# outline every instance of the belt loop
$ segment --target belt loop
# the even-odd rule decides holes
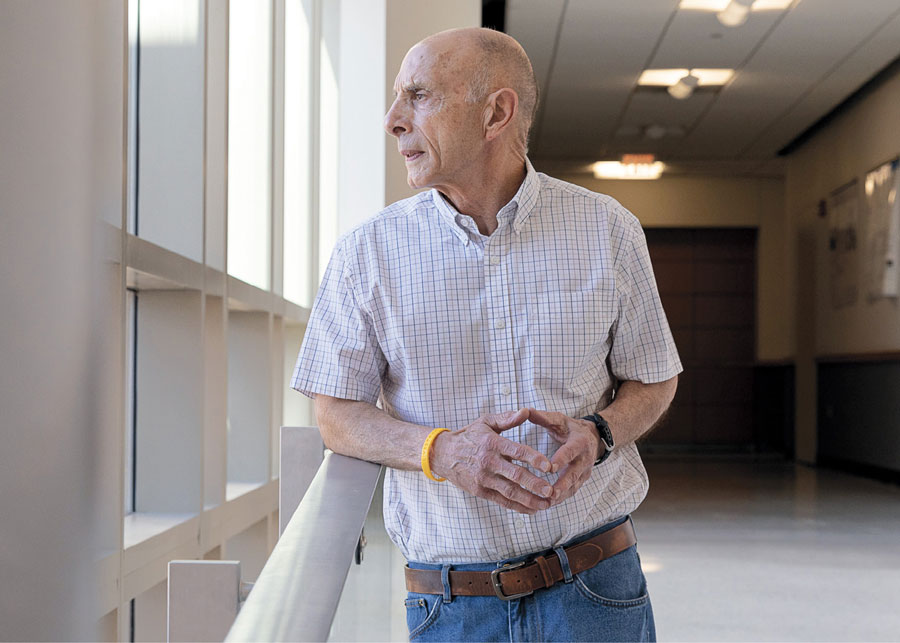
[[[573,576],[570,567],[567,555],[563,547],[561,546],[554,548],[555,554],[557,554],[564,577],[564,583],[571,583],[573,580]]]
[[[451,594],[451,590],[449,578],[449,573],[451,566],[450,564],[443,564],[441,571],[441,576],[443,588],[443,603],[448,604],[452,602]]]

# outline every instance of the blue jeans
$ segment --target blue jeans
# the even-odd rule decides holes
[[[445,596],[409,592],[405,601],[410,641],[656,641],[652,609],[638,554],[634,546],[575,576],[567,573],[568,580],[520,599],[505,602],[494,596],[450,596],[445,573]],[[534,558],[534,554],[496,563],[448,565],[409,562],[410,567],[416,569],[452,569],[464,571],[489,571],[506,563]],[[575,544],[631,519],[626,517],[582,535],[565,545]],[[567,562],[562,568],[568,572]]]

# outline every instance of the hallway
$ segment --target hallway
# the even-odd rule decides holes
[[[773,459],[745,457],[652,456],[645,459],[652,486],[645,502],[634,515],[660,641],[782,641],[787,640],[848,641],[897,641],[900,637],[900,493],[898,487],[827,470],[814,469]]]

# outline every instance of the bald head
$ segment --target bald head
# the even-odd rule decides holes
[[[528,134],[534,119],[538,101],[538,86],[530,60],[521,45],[512,37],[504,33],[484,28],[463,28],[444,31],[430,36],[419,43],[440,51],[451,58],[456,73],[466,75],[468,83],[466,98],[467,102],[474,103],[482,101],[490,94],[502,88],[510,88],[517,94],[519,101],[517,131],[520,142],[527,149]]]

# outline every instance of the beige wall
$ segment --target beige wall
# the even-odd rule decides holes
[[[559,175],[562,179],[614,197],[637,216],[645,227],[750,227],[758,229],[757,296],[757,358],[761,360],[785,360],[793,355],[793,329],[790,282],[787,277],[790,256],[784,209],[783,180],[775,178],[692,176],[666,176],[654,181],[599,180],[585,174]]]
[[[816,448],[816,381],[815,356],[842,353],[858,353],[900,350],[900,307],[897,300],[867,301],[863,295],[854,306],[835,311],[828,300],[827,229],[827,221],[816,217],[816,204],[832,191],[854,179],[862,181],[865,173],[880,164],[897,156],[900,151],[900,73],[895,73],[829,124],[789,157],[786,187],[786,210],[792,230],[794,262],[797,278],[796,298],[802,314],[797,314],[797,446],[799,459],[814,461]]]
[[[815,240],[815,258],[803,258],[814,261],[816,275],[821,277],[815,290],[815,325],[806,320],[806,332],[815,331],[815,351],[820,355],[900,350],[900,308],[896,299],[868,300],[862,290],[856,304],[837,310],[832,308],[829,296],[827,237],[827,220],[816,216],[816,204],[837,188],[855,179],[862,185],[866,172],[897,156],[900,151],[900,72],[859,103],[839,117],[789,158],[787,183],[789,191],[787,210],[799,233]],[[816,286],[803,282],[803,288]]]

